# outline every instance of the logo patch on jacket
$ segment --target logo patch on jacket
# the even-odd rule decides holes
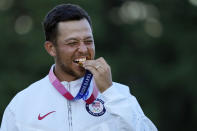
[[[104,106],[104,101],[102,101],[102,100],[97,98],[92,104],[86,104],[86,109],[88,113],[94,116],[99,117],[97,116],[102,116],[106,111],[105,107]]]

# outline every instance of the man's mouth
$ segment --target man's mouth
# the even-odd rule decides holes
[[[86,57],[82,57],[80,58],[74,59],[73,62],[79,64],[77,65],[83,66],[83,64],[86,60]]]

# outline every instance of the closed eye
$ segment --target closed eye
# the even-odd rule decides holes
[[[93,40],[85,40],[84,43],[87,44],[92,44],[93,42]]]
[[[78,44],[78,42],[76,41],[72,42],[68,42],[67,45],[69,45],[73,46]]]

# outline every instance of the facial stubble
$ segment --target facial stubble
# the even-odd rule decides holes
[[[79,69],[81,70],[79,71],[78,72],[73,70],[72,67],[70,67],[66,64],[65,63],[63,59],[61,58],[60,53],[57,49],[56,51],[57,51],[56,57],[56,61],[58,65],[59,65],[61,69],[64,73],[69,75],[75,78],[76,79],[83,77],[85,73],[85,69],[81,67]],[[70,64],[71,65],[72,65],[72,60]]]

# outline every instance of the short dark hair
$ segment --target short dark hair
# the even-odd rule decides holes
[[[57,28],[57,24],[60,22],[65,21],[76,20],[80,20],[86,18],[89,23],[91,27],[92,23],[91,25],[91,19],[87,12],[79,6],[78,5],[70,4],[62,4],[55,7],[51,10],[48,13],[45,17],[45,18],[43,22],[44,29],[45,35],[45,39],[46,41],[50,41],[56,44]]]

